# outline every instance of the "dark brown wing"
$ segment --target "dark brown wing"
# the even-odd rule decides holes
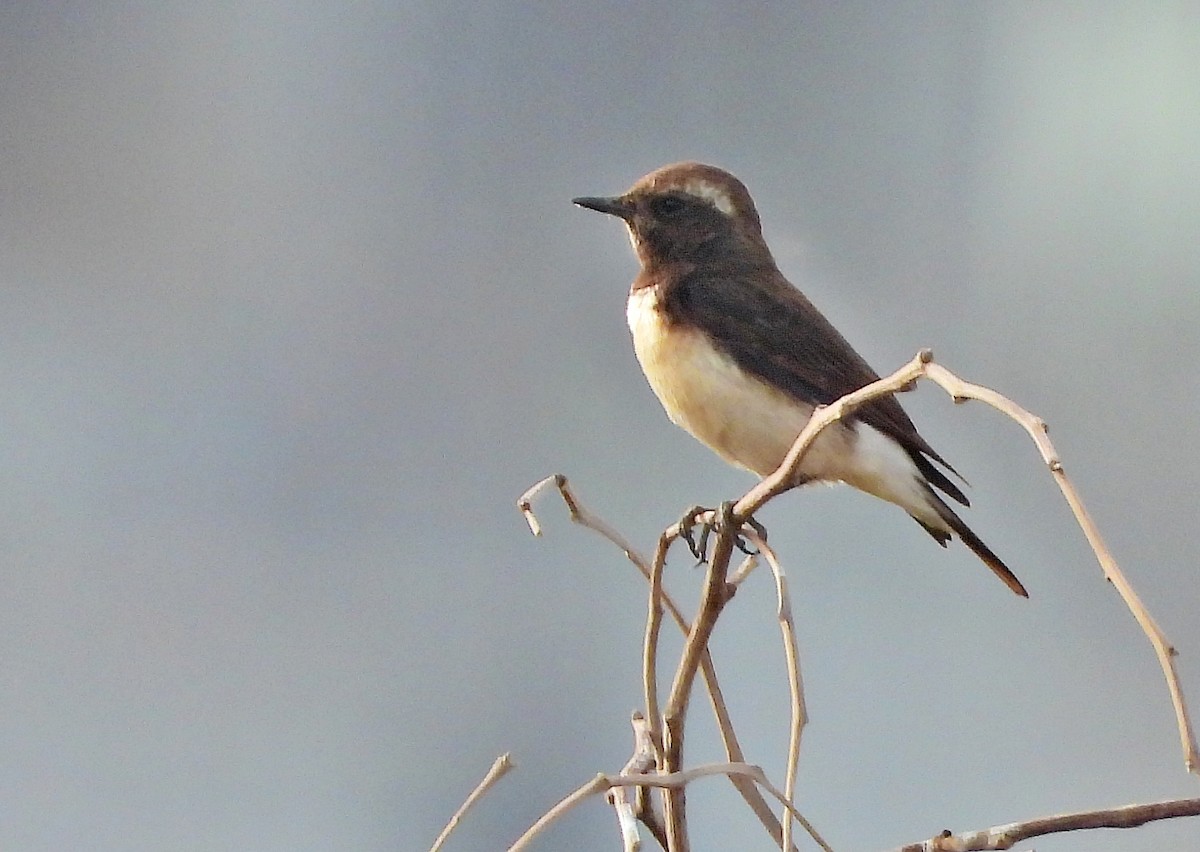
[[[695,272],[675,279],[662,298],[667,315],[708,330],[715,343],[743,369],[807,404],[827,404],[880,378],[876,373],[817,309],[774,268],[727,268],[714,272]],[[962,504],[970,505],[962,491],[930,462],[930,458],[957,475],[953,468],[922,438],[897,400],[889,395],[861,407],[851,419],[862,420],[898,442],[906,450],[928,482]]]

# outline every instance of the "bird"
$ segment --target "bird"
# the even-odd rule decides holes
[[[641,268],[629,289],[626,312],[637,360],[669,419],[732,464],[764,477],[777,469],[816,407],[828,405],[880,377],[803,293],[781,273],[763,236],[759,214],[746,186],[729,172],[700,162],[682,162],[661,167],[638,180],[618,197],[574,197],[573,204],[623,220]],[[944,548],[955,535],[1016,594],[1028,598],[1027,590],[1008,567],[949,506],[943,496],[969,507],[968,499],[948,474],[963,479],[924,439],[895,397],[887,394],[822,431],[801,461],[792,488],[815,482],[843,483],[900,507]]]

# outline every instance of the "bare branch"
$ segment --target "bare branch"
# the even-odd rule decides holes
[[[1089,542],[1106,578],[1114,585],[1153,647],[1165,677],[1175,713],[1187,771],[1200,774],[1200,756],[1174,660],[1177,653],[1144,605],[1105,544],[1048,437],[1046,422],[992,389],[964,381],[942,366],[934,364],[931,350],[921,350],[912,360],[895,372],[837,400],[829,406],[817,408],[796,439],[780,467],[747,492],[735,505],[733,513],[735,522],[745,521],[768,500],[791,487],[800,462],[821,431],[876,398],[907,389],[919,378],[927,377],[948,392],[956,403],[974,399],[984,402],[1017,422],[1032,438]]]
[[[529,506],[534,496],[554,483],[576,522],[592,528],[620,547],[650,582],[649,610],[643,656],[648,735],[663,750],[660,775],[642,776],[636,787],[665,787],[667,827],[672,849],[687,850],[682,790],[690,778],[719,773],[728,775],[782,848],[792,849],[790,818],[781,829],[754,782],[783,802],[791,814],[800,737],[806,719],[786,579],[772,550],[744,523],[771,498],[789,489],[804,455],[822,430],[875,398],[910,389],[918,378],[930,378],[959,402],[977,398],[1015,420],[1032,438],[1088,540],[1105,575],[1116,588],[1155,649],[1171,694],[1188,771],[1200,773],[1195,739],[1173,659],[1176,653],[1115,562],[1049,441],[1045,422],[996,392],[962,380],[931,360],[932,354],[924,349],[900,370],[815,411],[777,470],[750,490],[737,503],[700,517],[700,523],[714,523],[718,534],[697,617],[690,626],[661,586],[668,546],[680,535],[677,525],[661,535],[653,563],[648,563],[613,529],[581,508],[562,475],[546,478],[522,496],[519,505],[535,535],[541,530]],[[729,560],[739,533],[758,548],[775,573],[780,617],[792,688],[793,724],[784,794],[774,789],[758,769],[744,763],[706,648],[716,621],[736,586],[755,563],[748,558],[729,581]],[[947,835],[903,849],[943,852],[1007,848],[1019,840],[1045,833],[1091,827],[1122,827],[1168,817],[1195,814],[1190,800],[1050,818],[959,836]],[[703,672],[730,762],[724,766],[682,771],[683,723],[696,670]],[[657,708],[657,639],[664,607],[687,635],[683,656],[673,682],[660,729]],[[539,823],[552,819],[595,790],[635,782],[599,776],[556,805]]]
[[[567,507],[572,521],[596,532],[618,547],[647,580],[652,581],[652,564],[607,523],[584,505],[573,491],[566,476],[555,474],[545,478],[526,491],[518,500],[518,505],[535,535],[541,535],[541,528],[532,509],[532,501],[550,486],[556,488]],[[700,659],[700,668],[729,763],[744,763],[745,757],[733,727],[710,654],[705,647]],[[782,827],[754,782],[737,773],[729,775],[729,779],[776,843],[781,844]],[[669,594],[663,590],[658,594],[663,606],[685,636],[691,632],[691,625]],[[652,700],[647,699],[647,720],[651,726],[653,740],[657,744],[662,742],[660,716],[653,708],[657,708],[657,692]],[[659,583],[661,589],[661,568],[665,566],[666,550],[678,535],[678,529],[673,529],[660,538],[661,564],[657,551],[655,559],[660,569]],[[737,580],[744,576],[752,566],[744,563],[738,570]]]
[[[772,571],[776,583],[777,599],[777,617],[779,621],[787,664],[791,704],[791,722],[784,792],[788,802],[795,803],[795,780],[798,766],[801,736],[808,719],[804,697],[797,644],[786,575],[774,551],[754,529],[747,524],[742,533],[766,560]],[[791,848],[791,818],[783,823],[783,847]]]
[[[661,717],[658,696],[657,669],[657,649],[661,627],[664,597],[662,578],[671,538],[665,533],[660,536],[649,576],[649,590],[648,611],[643,650],[643,677],[644,697],[651,738],[658,748],[662,742]],[[690,632],[690,625],[685,628],[681,625],[685,635]]]
[[[726,577],[739,526],[732,522],[732,504],[725,504],[720,509],[715,523],[717,538],[709,563],[701,595],[700,606],[687,638],[663,715],[663,768],[667,774],[683,771],[682,758],[685,720],[692,687],[702,654],[707,653],[708,643],[724,605],[730,598],[732,589],[726,585]],[[664,798],[668,838],[672,852],[688,852],[688,840],[686,828],[685,786],[667,787]]]
[[[622,835],[623,849],[627,852],[636,852],[642,847],[636,823],[642,815],[643,807],[639,807],[639,800],[648,808],[645,798],[640,795],[642,788],[636,789],[624,786],[610,788],[609,799],[615,808]],[[656,767],[656,751],[649,735],[649,727],[645,718],[639,711],[632,713],[631,722],[634,732],[634,751],[622,770],[622,775],[630,776],[649,773]]]
[[[561,800],[543,815],[523,834],[509,847],[509,852],[519,852],[527,847],[532,840],[547,827],[582,801],[590,796],[604,791],[613,786],[606,775],[600,773]]]
[[[572,521],[593,530],[620,548],[627,558],[632,562],[648,577],[648,570],[645,558],[618,532],[597,515],[585,509],[576,498],[566,476],[562,474],[553,474],[538,482],[518,498],[518,507],[528,523],[533,534],[540,537],[542,533],[540,524],[532,510],[532,500],[550,485],[555,486],[567,507]]]
[[[1092,548],[1105,576],[1113,585],[1153,646],[1166,680],[1174,709],[1187,771],[1200,774],[1200,756],[1174,660],[1177,653],[1157,624],[1116,562],[1068,475],[1047,433],[1048,427],[1045,421],[993,390],[964,381],[940,365],[929,363],[924,367],[926,375],[950,394],[957,403],[971,398],[982,401],[1008,416],[1024,428],[1037,447]]]
[[[674,789],[682,787],[697,779],[718,775],[743,777],[760,786],[785,807],[796,821],[802,825],[816,843],[826,852],[832,852],[831,848],[808,821],[767,778],[760,767],[751,764],[730,762],[723,764],[710,764],[679,772],[661,775],[610,776],[600,773],[562,799],[541,817],[509,847],[509,852],[521,852],[540,832],[588,797],[618,786],[652,786],[667,789]]]
[[[734,506],[734,516],[741,521],[750,517],[770,499],[794,486],[796,472],[805,454],[822,431],[832,424],[848,416],[863,405],[879,397],[902,390],[923,374],[925,363],[932,359],[932,352],[923,349],[914,359],[891,375],[844,396],[829,405],[816,408],[777,470],[763,479],[740,499]]]
[[[454,814],[437,838],[429,852],[438,852],[466,813],[475,803],[485,793],[501,778],[515,766],[509,753],[504,753],[498,757],[484,777]]]
[[[738,586],[747,579],[752,571],[757,567],[758,561],[757,556],[752,554],[745,557],[740,565],[733,573],[729,575],[728,581],[731,586]]]
[[[927,841],[910,844],[898,848],[893,852],[983,852],[987,850],[1007,850],[1017,843],[1030,838],[1069,831],[1103,828],[1133,828],[1157,820],[1200,815],[1200,797],[1144,804],[1130,805],[1113,809],[1057,815],[1004,825],[978,831],[953,834],[947,831]]]

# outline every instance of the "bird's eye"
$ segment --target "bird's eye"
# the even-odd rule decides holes
[[[657,216],[662,217],[670,217],[675,215],[682,211],[686,205],[685,201],[677,196],[673,195],[667,195],[654,198],[651,203],[652,212]]]

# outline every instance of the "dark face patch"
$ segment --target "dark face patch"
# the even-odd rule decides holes
[[[628,223],[640,253],[652,261],[663,262],[681,259],[698,259],[719,251],[721,246],[736,237],[737,224],[735,219],[715,206],[711,200],[680,189],[664,189],[630,194],[636,211]]]

